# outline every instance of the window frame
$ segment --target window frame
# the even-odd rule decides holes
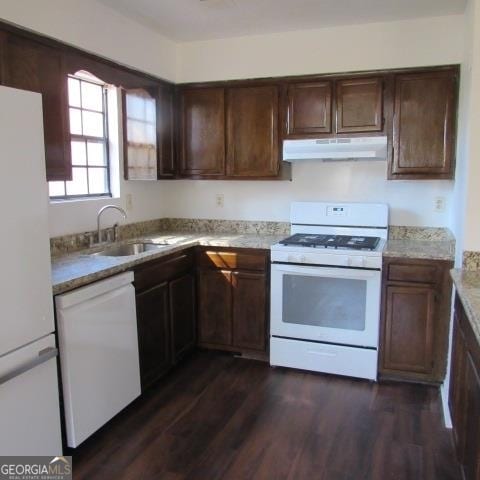
[[[85,145],[86,165],[75,165],[72,157],[72,173],[74,168],[81,168],[86,170],[87,188],[88,193],[68,195],[66,186],[67,180],[63,180],[65,195],[49,196],[50,201],[63,201],[102,198],[112,198],[111,171],[111,164],[109,143],[108,106],[108,85],[103,82],[99,79],[96,82],[95,77],[89,78],[81,72],[67,75],[67,81],[71,78],[80,82],[79,87],[80,93],[80,107],[70,105],[70,98],[68,98],[68,119],[70,116],[70,109],[101,114],[103,118],[103,127],[104,137],[98,137],[73,133],[69,133],[69,146],[70,150],[73,141],[82,141]],[[102,112],[83,107],[82,103],[82,82],[100,86],[102,89]],[[107,192],[103,193],[89,193],[89,169],[105,169],[107,178]],[[87,146],[89,142],[103,144],[106,163],[105,166],[99,165],[89,165],[88,160],[88,148]],[[83,115],[80,115],[82,130],[83,133]],[[89,75],[88,72],[84,72]]]

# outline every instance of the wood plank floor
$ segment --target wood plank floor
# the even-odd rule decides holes
[[[439,393],[435,388],[402,384],[379,384],[278,368],[272,369],[266,364],[215,353],[197,352],[144,397],[129,407],[104,428],[73,452],[74,478],[94,480],[153,479],[178,480],[250,479],[389,480],[444,480],[461,478],[454,456],[450,431],[444,430]]]

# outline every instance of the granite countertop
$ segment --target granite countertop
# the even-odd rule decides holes
[[[52,284],[53,294],[56,295],[127,270],[144,262],[159,258],[195,245],[218,247],[269,249],[271,245],[285,238],[284,234],[273,235],[251,234],[235,234],[211,233],[199,234],[175,232],[160,232],[139,237],[120,243],[131,243],[145,241],[150,241],[166,245],[157,250],[145,252],[137,255],[119,257],[97,256],[90,255],[103,249],[106,247],[98,247],[94,249],[85,250],[62,256],[52,258]]]
[[[145,241],[150,241],[161,244],[168,244],[156,250],[130,256],[115,257],[101,256],[92,256],[91,254],[99,251],[106,247],[99,247],[95,249],[83,250],[61,256],[53,257],[52,262],[52,287],[54,295],[65,292],[103,278],[122,272],[147,261],[162,257],[195,245],[218,247],[270,249],[271,245],[288,236],[284,233],[251,233],[247,234],[239,233],[198,233],[163,230],[157,233],[142,235],[126,240],[120,243],[129,243]],[[431,236],[426,238],[399,238],[388,240],[383,251],[383,256],[418,259],[454,260],[454,241]]]
[[[388,257],[393,257],[419,259],[444,260],[454,260],[455,252],[455,242],[451,240],[436,240],[414,239],[391,239],[387,241],[383,251],[383,256]]]
[[[473,271],[459,269],[455,269],[450,272],[457,291],[464,308],[478,342],[480,343],[480,270],[471,270]]]

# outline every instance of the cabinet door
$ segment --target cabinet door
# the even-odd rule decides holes
[[[480,380],[475,366],[470,354],[467,354],[465,368],[466,390],[466,404],[464,408],[466,408],[465,439],[463,457],[464,477],[467,479],[478,480],[480,477],[480,387]]]
[[[232,324],[231,311],[232,301],[231,272],[222,270],[213,270],[203,269],[198,271],[198,307],[199,337],[200,343],[220,345],[224,345],[228,346],[232,344]]]
[[[225,121],[224,88],[197,88],[182,90],[180,94],[180,161],[181,175],[225,175]]]
[[[266,324],[267,314],[266,291],[266,278],[265,274],[236,271],[232,273],[233,299],[233,307],[232,311],[233,321],[233,345],[237,347],[241,348],[265,351],[266,343]]]
[[[459,326],[458,317],[459,313],[456,306],[454,327],[452,341],[451,371],[450,376],[449,405],[452,418],[453,430],[454,438],[457,452],[457,456],[460,462],[463,463],[465,446],[465,435],[467,420],[467,412],[465,407],[467,396],[466,370],[467,354],[465,340]]]
[[[175,363],[185,354],[194,347],[196,339],[195,310],[195,287],[194,276],[191,274],[187,274],[170,282],[169,287],[170,316],[172,340],[172,356]]]
[[[174,115],[174,109],[175,93],[173,85],[163,85],[158,88],[157,107],[157,131],[158,153],[158,178],[168,178],[173,177],[176,173],[175,150],[174,125],[175,120]]]
[[[4,31],[0,31],[0,85],[5,85],[6,55],[6,50],[8,34]]]
[[[363,78],[339,80],[336,83],[336,133],[344,133],[378,132],[383,129],[383,82],[381,78]]]
[[[255,177],[274,176],[278,174],[280,166],[278,143],[278,106],[279,92],[277,86],[262,86],[258,87],[236,87],[228,89],[227,96],[227,175],[232,176]]]
[[[287,136],[296,136],[331,133],[332,129],[331,113],[332,109],[332,86],[330,81],[323,81],[322,82],[306,83],[298,83],[289,85],[287,93]]]
[[[71,166],[67,87],[67,75],[64,68],[64,59],[60,50],[48,47],[35,42],[8,34],[3,43],[3,59],[2,80],[5,85],[15,88],[42,93],[43,108],[45,149],[47,180],[71,180]]]
[[[387,286],[386,296],[384,336],[383,369],[428,374],[432,372],[434,368],[433,356],[434,306],[435,291],[433,288],[417,286]]]
[[[163,283],[135,296],[136,298],[140,364],[142,389],[146,388],[158,379],[167,371],[170,366],[170,345],[168,300],[168,283]]]
[[[424,178],[452,178],[454,167],[457,91],[457,77],[455,71],[438,72],[416,73],[400,75],[396,76],[395,85],[394,118],[394,150],[391,174],[393,178],[405,176]]]
[[[123,146],[125,170],[125,179],[130,180],[157,180],[158,173],[157,138],[157,90],[151,91],[144,88],[131,89],[124,90],[122,94],[123,132]]]

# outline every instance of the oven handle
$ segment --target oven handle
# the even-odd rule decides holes
[[[282,264],[272,263],[271,267],[272,269],[272,273],[276,272],[283,273],[303,274],[320,277],[348,278],[353,279],[369,279],[377,277],[380,278],[381,274],[380,270],[360,269],[340,268],[320,266],[316,267]]]

